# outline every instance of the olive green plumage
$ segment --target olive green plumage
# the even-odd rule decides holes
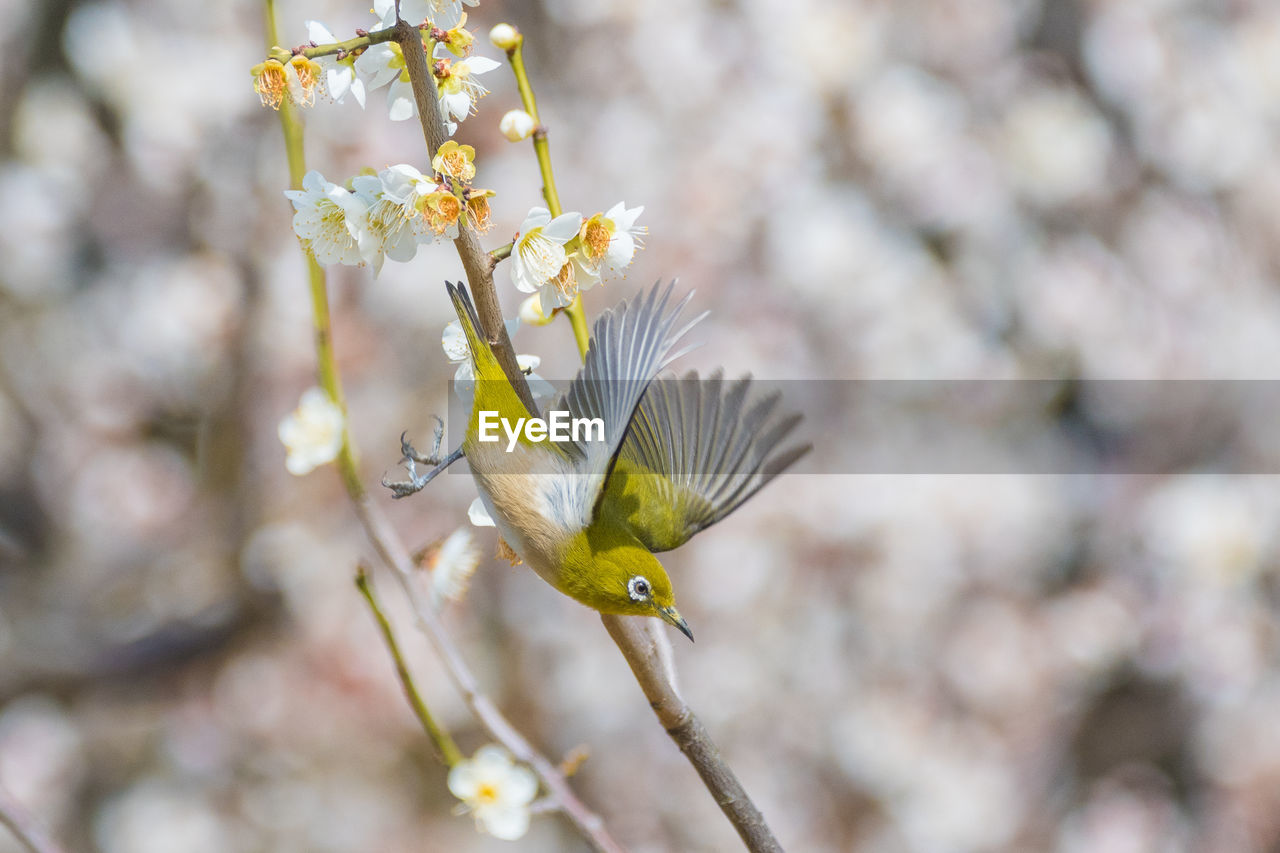
[[[514,391],[483,336],[469,295],[461,284],[447,286],[471,350],[476,379],[474,405],[462,449],[476,479],[480,495],[505,541],[525,563],[559,591],[603,613],[659,616],[693,637],[677,610],[670,579],[653,553],[673,549],[702,529],[722,519],[810,449],[808,445],[779,446],[801,418],[777,412],[777,394],[751,400],[749,378],[726,384],[718,372],[704,381],[691,372],[680,379],[654,379],[688,348],[674,351],[684,333],[705,314],[679,327],[679,316],[690,296],[672,305],[673,285],[659,286],[603,314],[595,324],[584,366],[565,394],[548,411],[568,411],[573,418],[600,418],[604,424],[603,440],[560,443],[519,440],[508,453],[507,442],[480,442],[480,412],[492,411],[511,422],[532,416]]]

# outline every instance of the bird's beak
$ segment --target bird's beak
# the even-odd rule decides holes
[[[668,607],[658,608],[658,612],[662,619],[674,626],[684,634],[691,642],[694,641],[694,637],[687,623],[674,606]]]

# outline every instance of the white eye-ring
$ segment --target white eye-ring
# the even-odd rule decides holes
[[[644,576],[634,576],[628,582],[627,586],[629,595],[632,600],[639,602],[649,600],[652,586]]]

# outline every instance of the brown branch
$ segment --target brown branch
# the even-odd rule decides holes
[[[465,702],[489,735],[508,749],[516,759],[530,766],[566,816],[599,853],[624,853],[624,849],[609,833],[602,819],[576,796],[564,775],[553,762],[536,750],[504,716],[483,692],[440,622],[438,615],[415,583],[412,559],[387,518],[366,495],[355,502],[356,513],[383,562],[392,569],[409,599],[418,626],[427,636]]]
[[[627,661],[636,679],[663,727],[685,755],[740,836],[748,850],[758,853],[782,850],[763,817],[719,752],[702,723],[680,696],[674,684],[674,674],[665,637],[657,633],[664,628],[653,618],[602,615],[602,622]]]
[[[16,802],[8,792],[0,787],[0,824],[7,828],[11,833],[29,853],[62,853],[62,848],[48,837],[21,805]]]
[[[518,363],[506,329],[493,280],[493,270],[498,261],[483,250],[474,232],[469,227],[461,226],[454,243],[463,265],[480,320],[483,333],[494,350],[507,377],[531,413],[539,412]],[[448,139],[438,100],[434,74],[430,68],[418,29],[401,20],[396,23],[395,40],[400,44],[410,78],[420,121],[430,156],[434,155]]]

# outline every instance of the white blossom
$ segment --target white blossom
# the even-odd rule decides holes
[[[310,251],[322,266],[337,263],[348,265],[361,265],[367,260],[366,255],[370,250],[367,223],[367,203],[354,193],[325,179],[319,172],[313,170],[305,175],[302,190],[287,190],[283,193],[294,205],[293,229],[306,249]]]
[[[545,208],[536,207],[531,209],[521,226],[511,254],[511,270],[513,282],[518,290],[527,293],[539,293],[544,314],[550,314],[552,309],[570,304],[577,293],[577,286],[573,278],[573,267],[568,264],[564,245],[577,235],[582,222],[581,214],[574,212],[563,214],[553,220]]]
[[[632,262],[636,249],[643,245],[641,237],[647,232],[647,227],[635,225],[635,221],[643,210],[643,206],[627,209],[624,202],[620,202],[603,214],[596,214],[584,222],[579,232],[579,247],[573,258],[578,268],[581,288],[585,290],[606,276],[619,273]]]
[[[469,405],[473,399],[475,376],[468,343],[459,321],[455,320],[446,324],[442,337],[442,347],[449,362],[458,365],[454,378],[454,388],[459,397]],[[535,373],[541,361],[539,356],[530,354],[516,354],[517,365],[526,376],[526,380],[535,399],[545,399],[554,396],[555,389],[552,384]],[[505,322],[509,338],[514,335],[520,321],[516,318]]]
[[[278,428],[278,436],[287,449],[286,468],[292,474],[301,476],[321,465],[333,461],[337,456],[343,444],[345,418],[342,411],[321,388],[313,387],[302,394],[297,409],[280,421]]]
[[[400,16],[407,22],[416,26],[429,19],[433,26],[443,29],[448,29],[458,24],[461,18],[463,4],[473,7],[477,5],[480,0],[401,0]],[[379,18],[383,27],[395,26],[395,0],[375,0],[373,6],[374,12]]]
[[[499,67],[499,63],[487,57],[473,56],[462,59],[452,59],[443,45],[436,45],[437,68],[443,68],[444,75],[437,77],[438,95],[442,113],[450,136],[456,131],[457,124],[475,112],[478,101],[489,93],[487,89],[475,79],[479,75]]]
[[[449,771],[448,786],[451,792],[462,801],[462,811],[471,813],[475,819],[478,830],[505,840],[515,840],[526,834],[530,820],[530,804],[536,795],[538,787],[537,779],[531,770],[522,765],[515,764],[509,752],[501,746],[491,744],[480,748],[470,760],[461,761]]]
[[[447,600],[460,601],[465,594],[471,577],[479,563],[480,553],[475,544],[471,532],[466,528],[459,528],[439,544],[428,557],[427,565],[431,573],[431,585],[433,600],[438,608]]]
[[[407,120],[416,114],[416,107],[402,52],[398,42],[383,42],[367,47],[354,62],[354,70],[367,90],[373,90],[389,84],[388,97],[388,116],[393,121]],[[395,14],[393,5],[381,17],[383,27],[393,26]]]

